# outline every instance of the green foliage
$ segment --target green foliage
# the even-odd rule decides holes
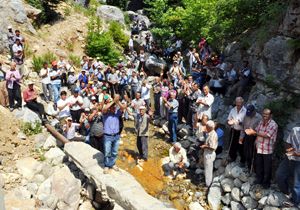
[[[74,42],[72,40],[68,40],[67,39],[66,44],[65,46],[67,50],[73,52],[74,50]]]
[[[41,56],[35,56],[34,54],[32,61],[33,70],[38,73],[39,73],[42,67],[43,67],[43,63],[46,62],[50,64],[53,61],[57,59],[57,58],[53,53],[49,52],[46,53]]]
[[[270,26],[270,21],[276,25],[282,17],[283,11],[285,11],[287,3],[282,0],[145,0],[146,6],[146,11],[151,19],[154,23],[153,31],[160,41],[164,41],[175,35],[181,38],[187,42],[193,41],[197,43],[201,37],[205,37],[210,42],[219,47],[230,41],[234,38],[243,34],[250,29],[259,27],[265,25]]]
[[[291,49],[295,50],[299,50],[300,48],[300,38],[296,38],[298,39],[292,39],[288,40],[288,45]]]
[[[269,74],[270,75],[266,75],[265,80],[265,84],[270,88],[273,90],[278,90],[280,86],[280,84],[279,86],[276,82],[275,83],[276,79],[273,75]]]
[[[129,38],[124,32],[123,27],[121,24],[116,21],[112,21],[109,26],[108,32],[112,37],[114,41],[114,42],[118,44],[124,48],[126,48],[128,44]]]
[[[72,6],[75,13],[80,13],[86,16],[87,17],[91,17],[95,16],[97,9],[98,6],[100,6],[100,3],[96,0],[90,0],[89,5],[88,7],[85,7],[79,4],[75,3],[72,0]]]
[[[43,24],[51,23],[59,19],[61,16],[60,14],[56,12],[56,8],[58,4],[65,0],[26,0],[28,4],[41,10],[41,12],[38,16],[35,21],[35,25],[39,26]]]
[[[33,51],[30,47],[28,43],[27,42],[24,48],[24,53],[27,58],[31,57],[33,55]]]
[[[121,27],[117,23],[113,22],[111,23],[108,31],[106,32],[101,31],[101,21],[97,18],[92,18],[89,24],[89,29],[88,34],[86,40],[86,52],[88,56],[94,57],[98,57],[104,62],[108,64],[115,65],[121,57],[122,55],[121,51],[118,48],[118,46],[124,46],[126,37]]]
[[[127,0],[107,0],[106,2],[107,4],[119,7],[124,10],[127,10],[127,6],[129,1]]]
[[[80,63],[81,59],[80,57],[72,54],[71,55],[70,53],[68,58],[71,64],[78,68],[80,67]]]
[[[42,126],[40,122],[36,121],[35,123],[26,122],[21,125],[21,129],[24,134],[28,136],[34,135],[42,132]]]
[[[70,7],[66,7],[64,10],[64,16],[70,16],[72,11]]]

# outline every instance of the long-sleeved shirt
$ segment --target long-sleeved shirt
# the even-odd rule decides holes
[[[38,92],[37,94],[36,90],[33,89],[31,90],[28,88],[24,90],[23,93],[23,98],[25,102],[28,102],[36,99],[38,95]]]
[[[174,163],[178,163],[181,162],[186,163],[188,162],[186,152],[187,151],[183,148],[180,149],[179,152],[176,152],[173,146],[169,149],[169,155],[170,161]]]
[[[15,70],[11,71],[13,70],[8,70],[10,71],[7,71],[5,79],[7,80],[7,86],[9,89],[13,89],[14,82],[15,83],[20,84],[21,76],[19,72],[20,71]],[[13,75],[15,76],[12,76]]]
[[[236,107],[232,108],[227,119],[228,120],[234,120],[235,122],[232,126],[233,129],[237,130],[241,130],[243,129],[242,124],[247,111],[245,107],[243,106],[240,110],[239,112],[238,112]]]
[[[143,116],[139,114],[138,113],[135,117],[135,127],[137,134],[137,136],[149,136],[149,127],[150,119],[149,115],[145,114]]]
[[[267,135],[269,137],[265,138],[262,137],[258,136],[257,135],[256,142],[257,154],[272,154],[274,149],[274,145],[276,141],[277,136],[278,126],[274,120],[271,119],[266,123],[264,125],[263,120],[262,120],[255,129],[257,133],[263,133]]]
[[[240,138],[244,138],[246,134],[245,135],[245,130],[251,128],[253,129],[257,127],[258,123],[261,121],[262,117],[259,113],[255,112],[257,113],[255,115],[251,117],[249,116],[245,116],[242,127],[243,127],[243,128],[240,133]]]
[[[212,153],[213,152],[217,149],[218,145],[218,137],[216,132],[214,131],[216,130],[214,130],[210,131],[208,134],[207,132],[207,136],[205,142],[206,145],[211,148],[215,150],[207,149],[208,148],[204,149],[204,152],[208,153]]]

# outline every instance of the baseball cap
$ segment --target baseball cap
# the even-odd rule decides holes
[[[71,117],[67,117],[66,120],[68,121],[72,121],[72,118]]]
[[[92,80],[91,80],[87,83],[91,84],[94,84]]]
[[[90,109],[89,108],[85,108],[84,111],[86,112],[90,112]]]
[[[96,98],[97,97],[93,96],[92,95],[91,100],[96,100]]]
[[[251,104],[250,103],[247,107],[246,115],[248,116],[252,116],[251,115],[255,110],[255,106]]]
[[[34,82],[32,81],[28,81],[27,84],[30,85],[34,84]]]
[[[6,28],[11,29],[12,29],[12,26],[10,25]]]
[[[53,66],[57,66],[57,61],[52,61],[51,65]]]
[[[107,90],[107,88],[108,87],[104,86],[103,85],[102,90]]]
[[[73,92],[75,93],[79,93],[80,89],[77,87],[75,88],[74,88]]]
[[[109,96],[108,95],[104,95],[104,100],[110,99],[109,98]]]

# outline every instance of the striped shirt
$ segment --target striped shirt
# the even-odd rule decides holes
[[[265,125],[262,120],[255,129],[257,133],[262,133],[267,135],[268,137],[269,138],[265,138],[258,136],[257,135],[256,142],[257,154],[272,154],[274,149],[274,145],[276,141],[277,136],[278,126],[274,120],[270,119]]]
[[[286,143],[291,144],[292,148],[296,149],[295,150],[295,152],[300,153],[300,127],[294,127],[285,141]],[[288,156],[288,159],[291,160],[300,161],[300,157],[296,156]]]

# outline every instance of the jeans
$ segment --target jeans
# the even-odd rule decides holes
[[[139,153],[140,158],[144,159],[145,160],[149,159],[148,158],[148,136],[138,136],[137,139],[137,146]]]
[[[120,135],[111,136],[104,134],[104,163],[105,167],[107,167],[112,168],[115,164],[117,157],[119,145]]]
[[[60,97],[59,94],[60,94],[61,84],[52,84],[53,95],[54,99],[54,103],[56,104]]]
[[[170,134],[170,139],[172,142],[176,142],[177,140],[177,132],[178,118],[178,114],[176,113],[169,113],[169,118],[168,127]]]
[[[294,202],[297,206],[300,202],[300,161],[289,160],[286,156],[280,164],[276,172],[276,181],[280,190],[285,194],[289,194],[291,189],[292,195],[292,202]],[[289,186],[289,178],[294,175],[294,186]]]
[[[42,83],[43,94],[46,100],[46,101],[50,101],[53,97],[52,92],[52,85],[50,84],[46,84]]]

